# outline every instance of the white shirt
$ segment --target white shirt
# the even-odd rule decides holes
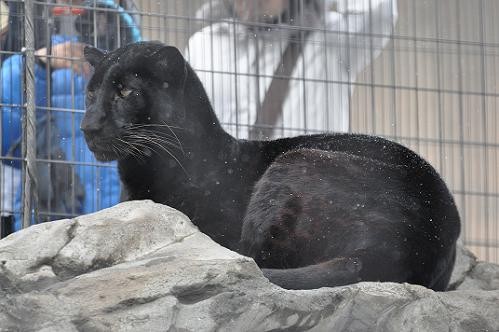
[[[274,137],[290,136],[299,134],[329,131],[344,132],[349,131],[349,103],[355,76],[373,61],[379,55],[391,36],[397,17],[397,0],[327,0],[327,4],[335,3],[337,11],[326,11],[324,17],[317,19],[311,26],[319,28],[308,35],[303,52],[299,58],[293,72],[287,96],[283,106],[282,114],[273,133]],[[258,38],[252,30],[234,20],[226,20],[211,25],[194,34],[189,41],[186,53],[188,60],[203,83],[217,115],[224,128],[231,134],[240,138],[248,138],[248,130],[255,123],[257,110],[263,101],[275,71],[287,46],[290,29],[278,27],[269,31],[258,31]]]

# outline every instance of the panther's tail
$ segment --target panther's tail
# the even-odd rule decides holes
[[[273,283],[285,289],[314,289],[322,287],[332,287],[355,283],[360,281],[360,272],[362,265],[358,259],[352,258],[337,258],[321,263],[298,268],[288,269],[262,269],[265,276]]]

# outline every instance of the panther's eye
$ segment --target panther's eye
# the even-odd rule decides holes
[[[120,94],[122,97],[126,97],[131,94],[132,90],[130,89],[122,89],[121,91],[120,89]]]
[[[123,98],[127,97],[128,96],[132,93],[132,90],[123,86],[122,84],[118,84],[117,89],[118,87],[119,93],[119,95]]]

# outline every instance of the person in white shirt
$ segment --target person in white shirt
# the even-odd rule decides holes
[[[186,55],[191,65],[197,72],[207,91],[219,120],[228,132],[239,138],[248,138],[264,99],[290,39],[296,38],[300,29],[304,44],[294,66],[279,116],[270,137],[290,136],[303,133],[332,132],[348,132],[350,123],[349,118],[350,99],[357,74],[370,64],[381,52],[389,40],[397,20],[397,0],[226,0],[215,5],[213,0],[198,11],[198,16],[218,21],[195,33],[189,40]],[[215,17],[207,17],[213,12]]]

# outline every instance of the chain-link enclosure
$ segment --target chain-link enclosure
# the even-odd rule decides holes
[[[86,146],[79,129],[84,107],[84,91],[90,70],[81,59],[80,42],[108,50],[139,40],[158,40],[180,48],[201,78],[224,128],[236,137],[248,138],[256,124],[269,138],[332,131],[345,131],[381,135],[410,147],[427,159],[443,176],[453,193],[462,217],[462,241],[482,259],[499,263],[499,180],[498,173],[499,141],[498,90],[497,86],[499,51],[499,0],[290,0],[290,9],[283,14],[272,15],[271,1],[210,0],[122,1],[25,1],[3,1],[0,11],[2,43],[1,109],[1,210],[3,223],[16,230],[33,223],[92,212],[115,204],[119,199],[119,182],[115,163],[97,163]],[[288,91],[282,102],[282,112],[275,121],[258,122],[257,118],[274,77],[279,75],[290,76]],[[299,44],[296,62],[287,74],[281,61],[289,43]]]

